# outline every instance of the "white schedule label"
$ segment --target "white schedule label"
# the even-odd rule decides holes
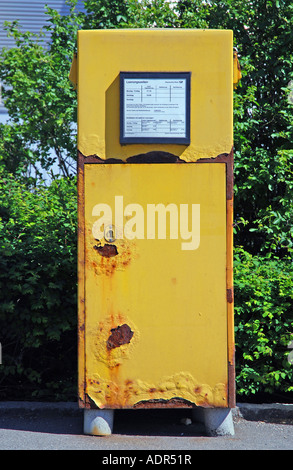
[[[186,96],[187,90],[186,79],[182,78],[125,78],[124,83],[124,114],[123,119],[124,137],[129,138],[134,137],[157,138],[184,138],[186,135]]]

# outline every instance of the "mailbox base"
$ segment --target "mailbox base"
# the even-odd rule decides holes
[[[84,434],[87,434],[101,436],[108,436],[112,434],[113,428],[114,414],[114,410],[89,409],[84,409]]]
[[[199,407],[192,410],[192,414],[194,421],[198,421],[204,424],[207,435],[212,436],[232,436],[235,434],[232,414],[232,410],[229,408],[203,408]],[[84,434],[100,436],[108,436],[112,434],[113,430],[114,414],[114,410],[88,409],[84,409]]]
[[[204,423],[206,431],[209,436],[215,436],[234,435],[234,427],[232,415],[232,412],[230,408],[197,408],[193,410],[193,418]]]

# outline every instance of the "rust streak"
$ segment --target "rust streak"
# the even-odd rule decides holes
[[[122,324],[124,325],[119,326],[116,328],[111,329],[111,334],[107,341],[107,349],[110,350],[120,346],[124,344],[129,344],[133,336],[133,332],[127,324]]]
[[[228,290],[227,288],[227,302],[229,303],[233,303],[233,299],[234,297],[233,292],[233,288],[229,288]]]
[[[236,405],[236,401],[235,382],[235,352],[234,350],[233,359],[233,363],[229,362],[228,363],[228,401],[229,407],[234,408]]]
[[[226,190],[227,194],[227,200],[232,200],[233,198],[233,187],[234,183],[233,174],[234,163],[233,152],[233,147],[228,155],[227,153],[226,153],[218,155],[217,157],[211,158],[202,158],[196,161],[196,163],[224,163],[226,164],[227,174],[227,186]]]

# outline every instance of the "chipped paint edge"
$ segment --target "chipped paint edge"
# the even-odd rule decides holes
[[[134,408],[189,407],[197,406],[206,407],[227,407],[227,385],[223,383],[216,384],[213,388],[206,384],[199,384],[197,380],[188,372],[180,372],[171,376],[163,377],[158,383],[151,383],[143,381],[139,379],[131,380],[126,380],[118,384],[111,380],[107,380],[103,377],[95,376],[88,385],[87,390],[89,401],[95,405],[98,409],[117,409],[121,408],[126,409]]]

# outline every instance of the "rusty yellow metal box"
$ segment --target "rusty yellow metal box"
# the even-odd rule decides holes
[[[232,95],[233,89],[233,39],[231,31],[201,30],[159,30],[142,30],[80,31],[78,37],[77,72],[78,108],[78,169],[79,253],[78,257],[79,327],[79,405],[86,409],[111,410],[120,408],[177,407],[232,408],[234,404],[233,268],[232,263],[233,169]],[[121,142],[121,72],[152,73],[151,77],[161,78],[162,74],[183,73],[189,79],[188,110],[189,140],[161,142],[154,139],[129,143]],[[153,112],[153,103],[146,111]]]

